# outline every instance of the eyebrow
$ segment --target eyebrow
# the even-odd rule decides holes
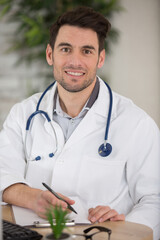
[[[96,50],[94,49],[96,48],[91,45],[84,45],[83,48],[91,49],[92,50]]]
[[[71,47],[72,45],[66,42],[62,42],[60,43],[59,43],[57,47],[67,46]]]
[[[61,47],[65,46],[72,47],[72,45],[66,42],[63,42],[59,43],[57,47]],[[94,47],[91,45],[86,45],[82,46],[82,48],[94,50],[96,50],[95,47]]]

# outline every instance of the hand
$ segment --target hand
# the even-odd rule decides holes
[[[92,222],[93,223],[97,222],[95,221],[102,222],[103,222],[107,220],[114,221],[124,221],[125,219],[125,215],[123,214],[118,214],[116,210],[112,209],[108,206],[98,206],[94,208],[90,208],[89,211],[88,220]]]
[[[46,211],[51,205],[53,206],[57,205],[60,206],[61,204],[62,208],[62,209],[66,210],[67,206],[67,203],[63,202],[65,201],[60,200],[57,198],[51,193],[47,190],[48,191],[41,191],[37,196],[33,205],[33,209],[32,210],[36,212],[38,216],[43,217],[41,218],[46,218]],[[59,195],[65,199],[70,205],[72,205],[76,202],[73,200],[72,200],[69,198],[58,193],[58,195]]]

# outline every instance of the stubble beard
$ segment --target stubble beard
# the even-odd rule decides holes
[[[74,86],[72,86],[72,85],[65,82],[64,78],[63,78],[60,80],[55,79],[65,90],[69,92],[74,93],[82,91],[92,84],[95,78],[92,78],[88,80],[84,81],[82,85]],[[78,80],[73,78],[71,81],[72,81],[74,85],[75,85],[75,84],[77,81]]]
[[[95,69],[92,75],[88,80],[88,78],[80,85],[78,84],[78,80],[73,77],[71,80],[71,83],[67,83],[64,78],[65,77],[59,77],[55,76],[54,72],[53,71],[54,78],[65,90],[69,92],[74,93],[82,91],[91,85],[94,81],[96,77],[96,70],[98,69]],[[76,83],[77,81],[77,85]]]

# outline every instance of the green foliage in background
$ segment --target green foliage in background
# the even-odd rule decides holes
[[[45,57],[45,49],[49,39],[49,29],[53,22],[56,21],[57,17],[67,10],[70,10],[78,6],[88,6],[101,13],[110,20],[115,12],[119,12],[123,9],[120,4],[120,0],[0,0],[0,19],[4,18],[5,15],[8,22],[13,22],[17,23],[17,27],[15,30],[13,38],[9,39],[11,43],[8,52],[13,51],[19,52],[19,63],[25,62],[30,63],[36,60],[46,62]],[[116,41],[118,37],[118,30],[113,28],[108,35],[108,39],[106,43],[106,51],[108,52],[110,49],[110,43]]]

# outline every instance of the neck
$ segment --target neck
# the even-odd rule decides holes
[[[96,79],[95,79],[92,84],[85,89],[79,92],[69,92],[65,90],[65,89],[61,87],[61,85],[57,83],[58,91],[60,102],[61,107],[63,111],[67,113],[67,114],[73,118],[77,116],[81,111],[85,104],[89,98],[92,92],[96,82]]]

